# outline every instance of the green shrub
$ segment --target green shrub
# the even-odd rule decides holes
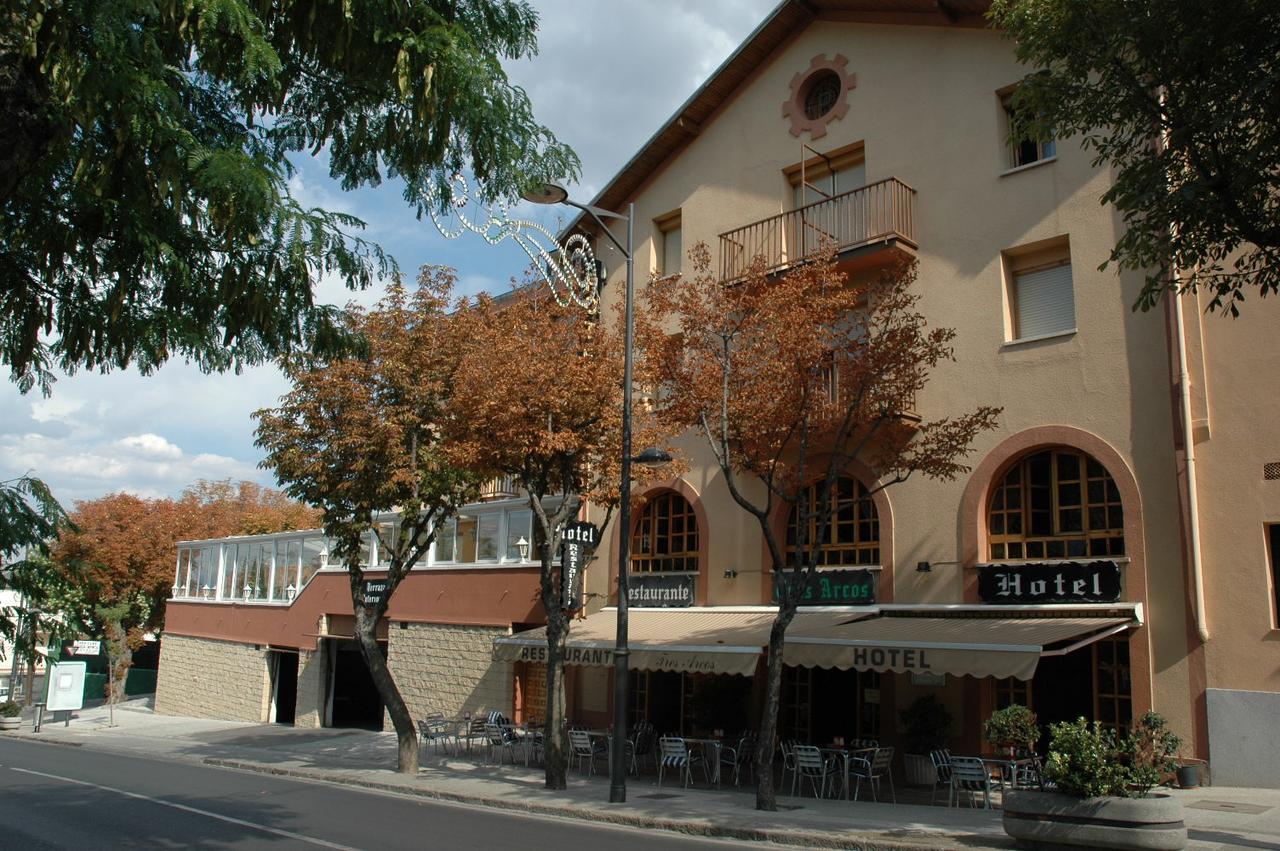
[[[1175,757],[1181,742],[1167,727],[1165,719],[1153,711],[1141,716],[1127,735],[1118,739],[1113,731],[1096,722],[1091,724],[1082,719],[1052,724],[1050,751],[1045,766],[1045,776],[1064,793],[1083,798],[1103,796],[1142,797],[1159,783],[1162,775],[1173,770],[1176,764]]]
[[[1014,704],[994,712],[984,723],[984,736],[989,743],[998,748],[1013,746],[1033,750],[1040,734],[1036,715],[1026,706]]]
[[[923,755],[946,746],[953,721],[953,716],[946,706],[933,695],[925,695],[916,699],[899,714],[905,728],[905,742],[908,753]]]
[[[12,700],[7,700],[0,704],[0,717],[17,717],[21,715],[22,708],[20,704]]]

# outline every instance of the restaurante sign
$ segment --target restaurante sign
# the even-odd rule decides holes
[[[644,607],[687,607],[693,605],[695,597],[696,574],[645,574],[628,574],[627,600],[629,605]]]
[[[999,604],[1117,602],[1121,592],[1120,568],[1114,561],[1095,561],[1088,563],[1081,562],[1009,564],[979,566],[978,589],[981,602]]]

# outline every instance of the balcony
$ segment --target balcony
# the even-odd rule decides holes
[[[744,277],[756,257],[763,257],[767,274],[779,272],[818,250],[827,239],[833,242],[838,255],[858,254],[881,247],[894,248],[900,243],[915,249],[914,218],[915,190],[896,178],[883,180],[720,234],[721,279],[730,282]]]
[[[514,476],[508,475],[491,479],[481,484],[478,498],[480,502],[487,501],[513,498],[520,495],[520,490],[516,484]]]

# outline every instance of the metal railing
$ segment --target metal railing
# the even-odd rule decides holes
[[[519,495],[519,490],[516,484],[514,476],[508,475],[490,479],[481,485],[478,498],[482,501],[515,497]]]
[[[775,272],[817,251],[829,239],[839,252],[893,238],[904,240],[914,247],[914,206],[915,190],[896,178],[892,177],[720,234],[721,280],[731,281],[743,277],[756,257],[764,257],[765,272]]]

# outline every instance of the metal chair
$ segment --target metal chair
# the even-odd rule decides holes
[[[965,792],[969,793],[970,805],[974,806],[973,795],[980,790],[983,794],[984,808],[990,810],[992,786],[990,770],[981,759],[974,757],[952,757],[950,762],[951,778],[948,806],[958,803],[960,793]]]
[[[841,770],[834,760],[825,758],[820,749],[810,745],[796,745],[791,749],[795,758],[796,768],[793,778],[792,794],[796,795],[796,785],[803,786],[803,780],[809,780],[817,798],[825,797],[829,780],[834,781]],[[822,781],[819,789],[818,781]]]
[[[646,721],[641,721],[635,726],[633,737],[627,741],[627,753],[630,769],[633,774],[639,774],[640,764],[647,759],[650,763],[656,763],[654,755],[655,732],[652,724]]]
[[[447,754],[451,736],[448,723],[441,715],[431,715],[417,721],[420,739],[423,746],[431,745],[437,754],[443,747]]]
[[[850,757],[850,774],[855,782],[853,799],[857,800],[861,782],[867,780],[872,789],[873,799],[877,801],[882,778],[888,778],[893,801],[896,805],[896,790],[893,783],[891,766],[894,753],[894,747],[877,748],[870,758],[860,757]]]
[[[794,740],[789,739],[780,741],[779,748],[782,758],[782,767],[779,788],[785,787],[785,782],[788,771],[792,772],[793,776],[793,789],[795,784],[795,780],[796,762],[793,750],[799,743]]]
[[[720,762],[722,769],[727,766],[732,768],[733,774],[733,783],[735,787],[740,786],[740,775],[742,767],[747,767],[750,780],[754,778],[754,759],[756,747],[756,739],[753,733],[746,733],[739,740],[736,746],[722,746],[720,750]]]
[[[504,756],[509,756],[512,764],[516,763],[515,752],[516,745],[520,744],[514,731],[509,725],[486,722],[484,726],[486,739],[489,749],[489,759],[493,761],[495,750],[498,754],[498,764],[502,763]]]
[[[692,783],[692,767],[699,764],[703,769],[708,782],[710,782],[710,776],[707,764],[701,755],[690,751],[684,739],[679,737],[661,737],[659,741],[660,758],[658,772],[658,786],[661,787],[666,767],[671,767],[680,772],[684,780],[683,784],[686,788]]]
[[[604,742],[592,739],[585,730],[570,728],[568,732],[570,747],[570,758],[577,761],[579,771],[586,762],[588,776],[593,776],[596,757],[606,752],[606,746]]]
[[[951,757],[948,750],[943,749],[930,752],[929,756],[934,769],[935,775],[931,795],[931,804],[936,801],[936,793],[939,787],[945,787],[949,789],[951,784]]]

